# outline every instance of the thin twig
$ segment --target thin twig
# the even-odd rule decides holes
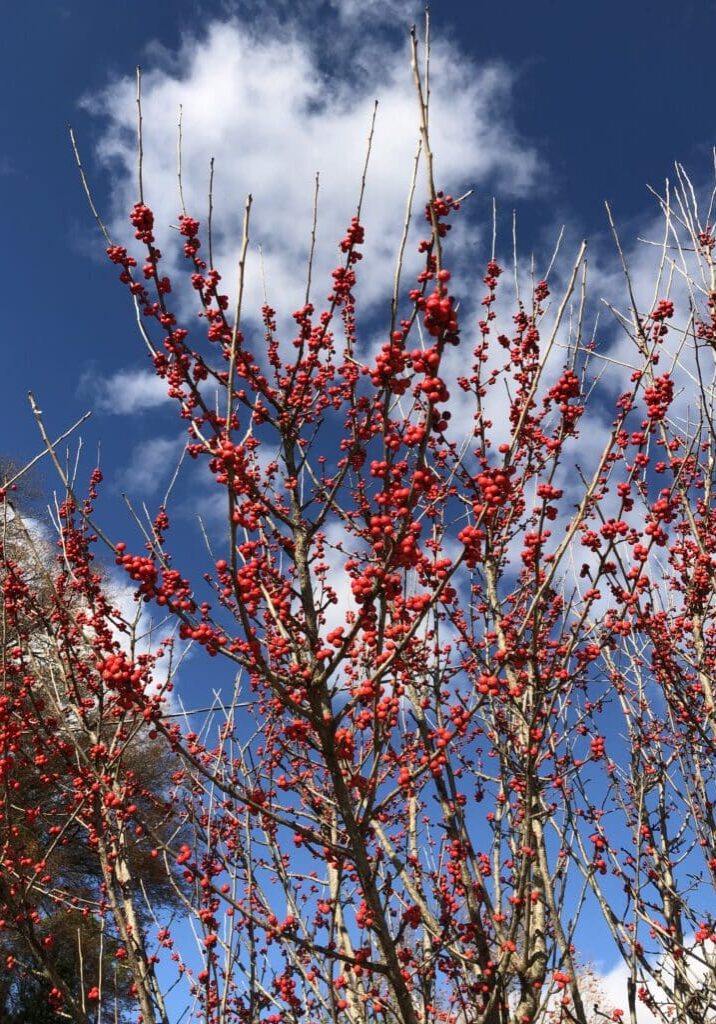
[[[314,257],[316,241],[316,235],[318,208],[319,186],[320,177],[318,172],[316,172],[315,179],[312,221],[311,238],[307,268],[307,278],[305,298],[305,305],[309,305],[311,288]]]
[[[137,64],[136,71],[136,95],[137,117],[137,138],[138,182],[139,202],[144,204],[143,179],[143,126],[142,105],[141,88],[142,74],[141,67]]]

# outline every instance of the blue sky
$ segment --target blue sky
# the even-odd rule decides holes
[[[55,435],[90,407],[95,413],[83,430],[88,472],[99,444],[108,481],[98,517],[115,540],[130,532],[119,492],[156,502],[181,442],[175,416],[153,389],[127,297],[110,268],[81,190],[67,135],[68,121],[75,126],[98,205],[121,236],[120,214],[133,200],[133,71],[138,62],[145,68],[148,200],[159,208],[162,231],[175,215],[173,142],[179,101],[185,105],[187,193],[203,203],[208,156],[217,156],[217,198],[225,229],[216,236],[221,255],[231,261],[244,192],[253,191],[271,289],[290,296],[292,275],[310,219],[312,173],[322,172],[325,266],[355,203],[357,176],[373,96],[381,99],[380,141],[367,197],[367,222],[391,224],[410,169],[395,167],[414,135],[404,98],[411,92],[406,30],[418,11],[408,2],[299,0],[289,5],[177,0],[43,3],[6,4],[0,48],[3,97],[0,166],[5,246],[1,282],[3,365],[0,387],[6,426],[0,454],[23,461],[40,448],[25,394],[32,388]],[[710,178],[714,141],[712,45],[716,30],[716,4],[710,0],[609,0],[594,4],[517,0],[502,4],[435,2],[432,26],[436,45],[435,105],[438,164],[450,188],[477,187],[466,234],[467,255],[483,246],[493,193],[507,215],[517,208],[524,248],[545,252],[563,222],[572,238],[588,237],[600,253],[607,251],[604,199],[611,203],[628,245],[655,213],[645,183],[660,184],[680,159],[700,182]],[[380,273],[364,285],[369,301],[379,302]],[[194,529],[180,503],[179,536]],[[56,485],[49,467],[42,474],[48,490]],[[210,494],[200,480],[192,497]],[[376,249],[376,266],[389,257]]]

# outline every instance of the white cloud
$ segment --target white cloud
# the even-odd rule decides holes
[[[40,519],[33,517],[22,515],[22,522],[29,538],[35,546],[45,554],[51,551],[51,533],[47,523]]]
[[[176,469],[186,437],[182,436],[177,438],[152,438],[139,444],[134,448],[129,462],[120,475],[121,489],[131,495],[142,496],[153,494],[158,490],[168,486]]]
[[[342,22],[363,21],[368,17],[385,21],[389,19],[394,20],[400,24],[408,24],[420,10],[420,5],[400,0],[330,0],[331,6],[335,8]]]
[[[628,1019],[628,981],[630,974],[628,967],[623,963],[619,963],[610,970],[604,974],[597,975],[600,992],[606,1000],[616,1008],[623,1009]],[[654,1024],[657,1019],[642,1002],[637,1002],[637,1024]]]
[[[661,958],[654,967],[655,979],[645,980],[641,975],[637,975],[637,992],[644,986],[654,1001],[658,1013],[653,1013],[643,1001],[637,998],[636,1007],[637,1024],[656,1024],[674,1016],[673,1005],[669,995],[674,990],[674,960],[668,955]],[[694,935],[686,938],[681,965],[682,979],[688,991],[704,996],[711,991],[709,984],[713,977],[714,952],[715,948],[713,943],[694,945]],[[624,1019],[628,1019],[628,980],[631,972],[625,962],[620,962],[604,973],[594,972],[599,993],[611,1004],[627,1011]],[[712,1013],[707,1013],[704,1018],[705,1024],[712,1024],[714,1018]],[[712,1010],[714,1005],[710,1003],[707,1009]]]
[[[374,99],[379,98],[379,108],[363,216],[366,229],[366,257],[359,269],[361,303],[380,302],[387,311],[418,132],[418,114],[405,35],[393,44],[381,43],[380,56],[365,72],[348,63],[346,77],[328,77],[311,45],[292,28],[261,36],[235,19],[211,24],[202,39],[186,39],[175,59],[144,71],[143,85],[145,197],[156,213],[158,241],[171,264],[178,240],[168,227],[177,220],[176,128],[179,106],[183,108],[183,179],[188,211],[205,219],[209,157],[215,157],[214,260],[232,292],[240,242],[244,196],[251,191],[254,197],[245,310],[255,316],[264,300],[258,246],[262,249],[269,300],[286,315],[302,304],[311,227],[314,175],[321,172],[314,296],[320,300],[329,289],[337,245],[355,209]],[[438,185],[456,193],[473,185],[503,195],[523,194],[534,186],[539,163],[534,152],[517,138],[509,118],[511,72],[500,63],[478,67],[452,42],[433,45],[431,75],[431,127]],[[115,206],[115,234],[128,237],[126,214],[136,198],[136,169],[134,80],[129,77],[118,80],[88,104],[102,120],[98,154],[109,170]],[[421,232],[424,188],[421,174],[417,221]]]
[[[145,370],[121,370],[105,379],[94,373],[85,374],[80,383],[80,392],[90,399],[95,409],[99,412],[122,415],[132,415],[160,405],[168,400],[167,393],[167,384],[151,371]]]

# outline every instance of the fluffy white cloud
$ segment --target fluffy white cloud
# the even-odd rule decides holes
[[[262,34],[235,19],[211,24],[203,37],[186,39],[178,55],[157,55],[158,65],[145,69],[143,84],[145,200],[155,209],[159,243],[168,256],[179,247],[169,225],[176,222],[180,207],[177,186],[177,122],[180,105],[183,111],[182,167],[186,204],[190,214],[206,219],[209,157],[215,157],[213,259],[233,292],[245,194],[254,196],[245,309],[255,315],[263,301],[261,252],[269,301],[287,314],[303,303],[311,228],[314,178],[320,172],[319,218],[313,294],[319,299],[328,291],[338,243],[355,210],[374,100],[379,104],[363,217],[366,228],[366,257],[360,269],[360,297],[365,304],[378,302],[387,311],[418,134],[418,113],[405,34],[376,44],[378,57],[368,70],[355,12],[342,10],[348,41],[355,39],[359,58],[328,74],[325,59],[295,25]],[[456,194],[473,185],[501,195],[522,194],[534,185],[538,168],[536,154],[518,138],[509,119],[511,72],[499,63],[478,67],[451,42],[437,40],[433,45],[431,71],[431,129],[438,185]],[[126,213],[136,199],[135,84],[130,76],[118,80],[87,103],[101,119],[98,155],[111,174],[115,234],[127,237]],[[422,174],[417,196],[425,195]]]
[[[674,990],[674,961],[668,956],[658,962],[657,976],[664,987],[651,979],[645,984],[660,1012],[654,1014],[641,1000],[637,1000],[636,1015],[638,1024],[655,1024],[674,1015],[673,1006],[670,1010],[670,1001],[668,993]],[[706,994],[709,982],[713,975],[714,944],[694,946],[692,935],[686,940],[681,969],[687,990]],[[612,1006],[628,1010],[628,981],[630,972],[626,964],[620,962],[607,972],[595,974],[599,991]],[[707,1024],[714,1021],[714,1016],[708,1012],[704,1019]],[[637,981],[637,989],[642,986],[643,979]]]
[[[111,414],[132,415],[157,406],[167,401],[167,385],[150,370],[121,370],[105,379],[94,373],[85,374],[80,382],[80,392],[92,401],[93,407],[98,411]]]
[[[159,490],[169,485],[180,458],[185,441],[185,436],[173,438],[156,437],[148,439],[135,447],[128,464],[121,472],[119,482],[121,490],[126,492],[131,496],[141,497],[155,494]]]
[[[620,962],[604,974],[597,974],[597,978],[599,991],[606,1001],[615,1008],[623,1009],[628,1018],[628,987],[629,971],[626,965]],[[637,1024],[653,1024],[657,1019],[642,1002],[637,1002]]]

